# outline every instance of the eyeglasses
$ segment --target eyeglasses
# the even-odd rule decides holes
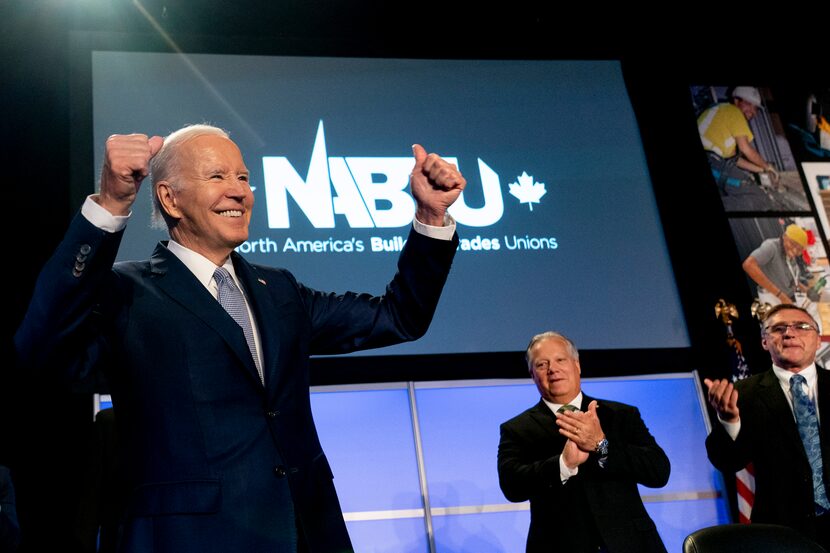
[[[798,323],[783,323],[775,324],[765,328],[765,332],[770,334],[779,335],[783,335],[791,328],[794,334],[804,334],[813,331],[817,331],[817,329],[811,324],[804,322],[800,322]]]

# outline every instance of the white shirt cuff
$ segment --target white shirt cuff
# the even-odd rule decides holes
[[[98,228],[107,232],[113,233],[118,232],[125,228],[130,215],[122,216],[117,216],[113,215],[104,208],[89,196],[88,196],[81,208],[82,215],[92,224]]]
[[[449,213],[445,213],[444,220],[444,226],[433,226],[422,223],[415,218],[413,218],[413,226],[415,231],[428,237],[448,241],[452,239],[456,229],[456,222]]]
[[[560,455],[559,460],[560,475],[560,479],[563,484],[570,478],[576,475],[578,472],[579,467],[578,466],[573,469],[567,467],[564,462],[563,456]]]
[[[736,440],[740,431],[741,427],[740,419],[736,422],[732,423],[724,421],[718,417],[719,421],[733,441]]]

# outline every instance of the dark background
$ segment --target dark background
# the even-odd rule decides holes
[[[232,52],[251,53],[267,43],[272,53],[365,56],[552,59],[620,59],[629,93],[637,116],[690,335],[691,347],[683,350],[581,351],[584,376],[699,370],[702,376],[730,376],[732,356],[725,342],[725,327],[715,316],[714,307],[719,297],[736,304],[740,314],[734,328],[753,373],[767,368],[769,360],[757,342],[757,323],[750,317],[751,296],[722,206],[700,146],[688,88],[693,84],[741,84],[798,88],[817,79],[828,82],[827,39],[820,37],[828,15],[790,5],[762,13],[754,6],[673,5],[670,13],[640,10],[630,5],[608,9],[592,4],[569,6],[547,2],[469,3],[405,3],[333,0],[322,2],[296,0],[279,2],[123,0],[0,0],[0,128],[7,258],[4,286],[10,293],[6,304],[0,385],[0,462],[12,468],[25,540],[22,551],[66,551],[84,469],[92,415],[91,386],[73,390],[60,382],[45,382],[16,370],[11,337],[23,314],[37,274],[79,206],[69,187],[73,153],[69,145],[73,132],[83,132],[90,122],[73,120],[69,93],[72,76],[69,43],[72,30],[158,35],[139,5],[172,36],[185,35],[208,50],[218,40]],[[314,384],[372,381],[433,380],[527,376],[520,351],[489,354],[396,359],[316,360],[313,377]]]

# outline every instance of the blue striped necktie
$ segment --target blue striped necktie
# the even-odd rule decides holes
[[[218,267],[214,273],[214,278],[217,284],[218,290],[218,301],[228,313],[237,323],[241,327],[261,381],[264,386],[264,377],[254,339],[253,330],[245,301],[241,292],[228,271],[222,267]]]
[[[803,386],[807,381],[801,374],[795,374],[790,379],[790,388],[793,399],[793,405],[800,436],[811,467],[814,492],[814,499],[817,506],[817,515],[830,509],[830,502],[827,497],[823,477],[823,463],[821,450],[819,428],[816,409],[813,403],[803,390]]]

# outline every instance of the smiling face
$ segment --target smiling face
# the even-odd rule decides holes
[[[765,320],[762,341],[763,348],[769,352],[774,364],[784,369],[797,372],[814,362],[820,339],[815,323],[810,315],[799,310],[784,308],[775,312]],[[792,325],[798,323],[808,323],[813,329],[796,329]]]
[[[735,104],[741,111],[745,117],[748,121],[755,117],[758,108],[753,104],[745,100],[740,98],[735,98]]]
[[[233,249],[248,239],[248,228],[254,199],[249,183],[249,174],[237,145],[228,138],[215,135],[200,135],[180,145],[176,165],[178,169],[167,181],[160,181],[156,184],[159,201],[171,220],[170,235],[175,241],[213,261],[216,265],[221,265]]]
[[[568,345],[562,338],[552,337],[537,342],[528,352],[529,371],[542,397],[553,403],[562,404],[569,402],[576,397],[580,390],[580,379],[581,369],[578,359],[574,357]]]

